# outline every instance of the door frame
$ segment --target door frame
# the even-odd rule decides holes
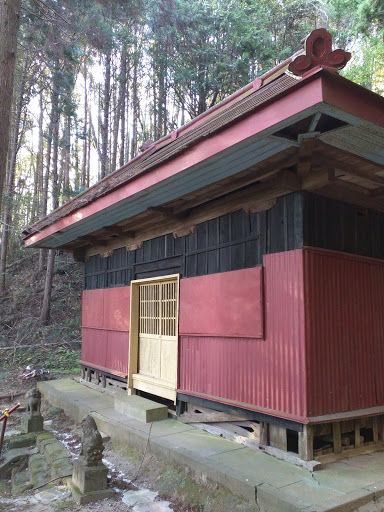
[[[132,395],[136,394],[136,389],[133,388],[133,375],[138,373],[138,361],[139,339],[139,289],[141,284],[157,282],[177,281],[177,293],[178,295],[176,317],[177,349],[176,357],[178,362],[178,350],[179,336],[178,331],[180,303],[180,274],[171,274],[173,275],[168,275],[144,279],[132,280],[130,288],[130,315],[129,338],[128,368],[127,389],[128,394]],[[178,364],[177,366],[177,380],[176,387],[177,389],[178,379]],[[175,397],[176,395],[176,389],[175,390]]]

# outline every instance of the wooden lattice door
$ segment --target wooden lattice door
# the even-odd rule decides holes
[[[178,335],[178,280],[167,280],[140,283],[139,287],[138,350],[137,373],[133,375],[133,387],[152,394],[175,400],[177,383]]]

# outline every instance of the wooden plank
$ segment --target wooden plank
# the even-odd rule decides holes
[[[304,425],[303,431],[298,434],[299,446],[299,455],[302,460],[308,461],[314,458],[313,444],[314,438],[314,431],[311,425]]]
[[[226,422],[216,424],[223,429],[227,430],[235,435],[256,441],[260,444],[260,425],[252,422],[234,422],[230,423]],[[252,428],[252,432],[244,428],[245,427]]]
[[[333,423],[332,427],[333,439],[334,453],[337,454],[342,452],[341,430],[341,428],[340,421],[335,423]]]
[[[328,424],[321,424],[315,425],[311,428],[313,428],[313,435],[314,437],[327,435],[332,433],[332,427],[330,423],[326,423]]]
[[[378,417],[373,417],[372,420],[373,443],[378,443],[379,441],[379,426]]]
[[[88,369],[107,373],[112,375],[116,375],[117,377],[124,378],[124,380],[127,376],[127,373],[122,372],[98,365],[81,360],[77,362],[84,367]]]
[[[380,164],[344,150],[332,146],[317,139],[315,149],[317,158],[329,162],[332,157],[338,164],[346,165],[345,171],[347,172],[351,165],[355,171],[355,169],[361,170],[362,168],[367,169],[371,169],[372,173],[370,171],[364,171],[364,175],[366,172],[370,175],[374,172],[384,172],[384,166]]]
[[[260,443],[255,440],[250,439],[239,435],[233,432],[214,423],[213,424],[201,423],[194,423],[193,426],[199,429],[234,442],[244,445],[251,449],[259,451],[260,447]]]
[[[361,424],[360,419],[356,419],[354,423],[355,423],[354,427],[355,437],[355,448],[360,448],[361,444],[361,436],[360,432]]]
[[[342,433],[354,432],[355,426],[355,421],[353,420],[349,420],[345,421],[342,421],[341,424],[341,433],[344,434]]]
[[[229,422],[244,421],[248,420],[244,417],[238,416],[231,414],[223,412],[216,411],[202,406],[193,406],[192,404],[188,404],[187,411],[182,414],[179,418],[179,421],[186,423],[215,423],[222,422],[226,423]]]
[[[364,445],[357,449],[352,448],[337,454],[333,453],[328,455],[323,455],[317,456],[316,454],[316,459],[324,464],[338,461],[347,458],[359,455],[369,454],[375,452],[380,451],[384,449],[384,442],[381,442],[377,444]]]
[[[287,451],[287,435],[286,428],[274,425],[269,425],[269,442],[271,446],[278,448],[282,450]]]

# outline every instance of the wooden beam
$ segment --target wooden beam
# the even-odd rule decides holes
[[[355,183],[340,179],[341,178],[336,178],[337,182],[343,186],[346,189],[356,192],[365,196],[370,196],[370,189],[368,189],[362,186]]]
[[[263,181],[268,180],[283,169],[287,169],[297,164],[297,152],[296,148],[290,148],[281,153],[279,160],[271,159],[269,161],[261,163],[251,167],[235,176],[226,179],[197,191],[192,198],[180,198],[180,205],[173,209],[174,215],[187,209],[188,211],[197,206],[212,200],[222,195],[227,194],[254,183],[258,181]]]
[[[317,193],[318,193],[332,199],[345,202],[366,208],[375,209],[382,212],[384,211],[384,202],[381,198],[373,197],[370,195],[362,194],[360,190],[358,193],[355,187],[352,191],[352,187],[346,186],[342,180],[335,180],[335,181],[321,188],[317,189]]]
[[[384,195],[384,187],[379,187],[375,189],[370,189],[369,192],[369,196],[372,197],[379,197]]]
[[[110,240],[108,244],[108,249],[115,249],[121,247],[128,246],[161,236],[165,234],[177,232],[237,210],[241,209],[246,205],[252,205],[253,208],[257,208],[258,203],[269,205],[269,201],[276,198],[301,189],[301,184],[295,173],[291,171],[281,171],[272,178],[265,182],[252,185],[243,190],[233,192],[196,208],[192,210],[187,219],[178,220],[174,218],[162,219],[156,219],[155,222],[152,214],[140,218],[145,220],[141,221],[139,217],[131,221],[142,227],[140,233],[136,233],[133,238],[123,237],[114,240]],[[105,246],[92,245],[86,252],[87,257],[105,252]]]
[[[101,238],[101,236],[95,235],[85,235],[81,237],[80,236],[79,241],[84,242],[89,245],[93,245],[95,244],[103,246],[106,246],[107,244],[107,240]]]
[[[302,177],[302,188],[305,190],[313,190],[324,187],[324,186],[328,185],[335,180],[335,174],[334,169],[329,169],[325,168],[320,170],[313,170],[309,175]]]
[[[300,177],[304,177],[308,175],[311,169],[312,165],[313,152],[315,145],[316,139],[312,137],[302,138],[301,145],[299,151],[297,167],[297,175]]]
[[[384,172],[384,166],[363,158],[359,156],[334,147],[317,140],[316,143],[316,158],[328,166],[332,166],[345,172],[379,184],[384,184],[384,176],[377,175],[376,172]],[[367,166],[370,170],[367,170]]]
[[[157,214],[155,215],[160,215],[163,219],[176,220],[182,219],[188,216],[189,212],[187,211],[175,213],[172,208],[162,207],[163,206],[158,206],[156,207],[150,207],[146,210],[149,212]]]

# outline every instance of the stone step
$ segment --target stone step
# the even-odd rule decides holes
[[[162,405],[147,399],[135,395],[115,397],[114,408],[117,411],[145,423],[149,423],[166,419],[168,418],[168,410],[167,406]]]
[[[23,494],[24,492],[33,488],[33,485],[30,481],[29,471],[26,469],[20,471],[16,470],[12,471],[12,495],[17,496]]]
[[[45,458],[42,454],[32,455],[29,459],[28,468],[30,476],[30,480],[33,486],[33,488],[37,488],[50,481],[51,477],[51,472],[48,464]]]
[[[13,469],[20,467],[26,464],[29,456],[38,452],[36,447],[27,447],[25,448],[19,448],[11,449],[6,452],[1,460],[0,465],[0,474],[2,479],[10,479]]]

